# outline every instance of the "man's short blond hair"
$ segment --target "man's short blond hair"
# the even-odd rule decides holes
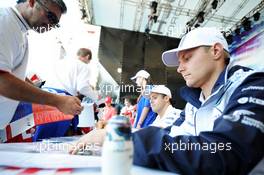
[[[230,55],[225,49],[224,51],[225,65],[228,65],[230,61]],[[207,53],[211,47],[212,46],[200,46],[203,47],[206,51]]]

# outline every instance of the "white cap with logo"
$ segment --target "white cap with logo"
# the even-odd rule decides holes
[[[192,30],[183,37],[180,42],[178,48],[177,48],[163,52],[162,56],[162,60],[165,65],[169,67],[175,67],[179,65],[178,58],[178,52],[181,51],[201,46],[211,46],[217,43],[220,43],[227,52],[229,52],[228,48],[228,44],[226,40],[221,32],[215,28],[211,27],[200,27]]]
[[[147,79],[151,76],[150,75],[147,71],[143,70],[141,70],[137,72],[136,75],[131,78],[131,80],[133,80],[137,78],[138,77],[142,77],[146,79]]]
[[[172,97],[170,89],[163,85],[157,85],[155,86],[151,89],[151,93],[156,93],[163,94],[169,96],[169,98],[173,98]]]

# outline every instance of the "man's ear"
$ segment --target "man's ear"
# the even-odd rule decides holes
[[[164,98],[166,102],[169,102],[170,99],[169,96],[166,95]]]
[[[215,43],[217,44],[214,44],[212,48],[213,48],[213,52],[212,50],[214,58],[214,59],[218,59],[222,57],[220,56],[222,56],[224,52],[224,48],[223,47],[220,43]]]

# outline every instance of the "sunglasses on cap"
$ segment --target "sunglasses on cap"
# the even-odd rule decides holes
[[[44,9],[46,11],[46,15],[51,25],[53,25],[53,27],[57,27],[57,28],[61,26],[57,23],[59,23],[59,20],[55,13],[51,12],[40,0],[36,0],[36,2],[38,2]]]

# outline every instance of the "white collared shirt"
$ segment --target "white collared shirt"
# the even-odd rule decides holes
[[[155,120],[151,125],[151,126],[155,126],[163,128],[165,128],[169,126],[173,125],[173,124],[180,116],[181,110],[175,108],[171,105],[169,105],[166,110],[162,118],[160,115],[157,116]]]
[[[46,80],[44,87],[49,87],[64,90],[74,96],[78,95],[78,92],[92,99],[93,100],[97,100],[98,98],[98,93],[92,89],[89,78],[90,76],[90,70],[85,63],[76,58],[69,58],[67,57],[62,60],[58,60],[55,64],[54,67],[49,70],[53,76]]]
[[[0,32],[0,39],[1,43],[0,48],[0,70],[3,71],[8,72],[19,78],[25,81],[27,63],[28,61],[28,43],[27,34],[29,26],[23,18],[18,12],[15,8],[0,8],[0,25],[1,23]],[[0,95],[0,129],[2,129],[11,121],[19,101],[12,100],[8,98],[4,97]]]

